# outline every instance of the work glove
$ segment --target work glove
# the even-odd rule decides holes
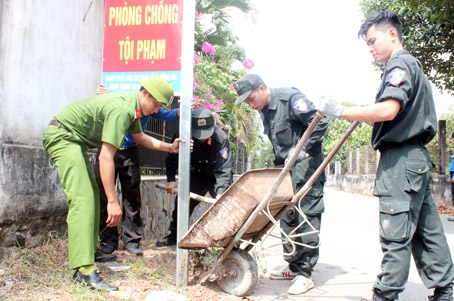
[[[340,101],[336,100],[337,99],[327,98],[322,96],[316,106],[317,111],[319,111],[325,114],[333,117],[340,118],[341,114],[343,110],[344,106],[342,106]]]
[[[296,160],[296,162],[298,162],[302,160],[308,156],[305,150],[303,148],[298,154]],[[287,161],[288,161],[293,154],[295,150],[295,147],[292,147],[289,151],[286,162]]]

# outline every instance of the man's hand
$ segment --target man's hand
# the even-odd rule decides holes
[[[101,84],[99,84],[96,88],[96,94],[108,94],[109,92],[109,91],[106,87],[105,85]]]
[[[195,107],[195,103],[192,99],[190,105],[191,111],[193,111]],[[180,116],[180,108],[178,108],[177,112],[177,116],[181,117]],[[178,99],[178,105],[179,107],[181,103],[181,99]]]
[[[122,212],[117,200],[114,202],[108,202],[107,207],[108,218],[107,218],[106,222],[106,226],[109,227],[114,227],[118,225],[121,220]]]
[[[335,99],[322,97],[316,105],[316,109],[321,112],[325,114],[333,117],[340,118],[343,110],[344,106],[341,105],[341,102]]]
[[[176,138],[172,143],[172,148],[171,146],[172,152],[173,153],[178,153],[179,151],[179,145],[180,141],[182,143],[186,142],[181,138]],[[193,150],[193,143],[194,143],[192,139],[190,141],[190,152],[194,151]]]
[[[167,192],[171,194],[175,194],[177,192],[176,188],[177,190],[177,183],[174,181],[170,182],[168,182],[167,185],[167,189],[166,187]]]
[[[297,162],[301,161],[308,156],[307,155],[307,154],[303,147],[303,149],[298,153],[296,160]],[[295,150],[295,147],[292,147],[289,151],[287,158],[288,161],[293,154]]]

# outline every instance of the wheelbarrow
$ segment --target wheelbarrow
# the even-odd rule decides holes
[[[211,281],[216,281],[225,292],[237,296],[244,296],[252,294],[256,286],[258,278],[257,264],[248,252],[255,246],[260,246],[257,242],[262,239],[263,235],[272,236],[269,230],[277,226],[278,220],[289,210],[296,205],[297,210],[304,218],[303,223],[308,223],[313,230],[302,234],[287,234],[280,230],[282,244],[291,244],[293,251],[283,255],[292,255],[298,244],[304,247],[315,248],[319,246],[311,246],[296,242],[295,238],[305,235],[319,235],[318,231],[309,223],[301,209],[299,202],[306,194],[337,152],[343,143],[358,124],[358,122],[353,122],[305,185],[294,195],[289,172],[296,160],[298,154],[323,116],[319,111],[298,143],[293,154],[282,168],[261,169],[248,171],[239,177],[221,196],[203,215],[196,221],[178,243],[178,248],[193,249],[218,248],[222,249],[211,271],[203,281],[209,277]]]

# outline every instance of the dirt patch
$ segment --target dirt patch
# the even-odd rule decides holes
[[[216,282],[201,282],[212,268],[214,261],[217,257],[215,250],[203,250],[203,252],[189,252],[188,276],[188,287],[176,287],[176,251],[175,247],[156,248],[155,241],[143,241],[141,247],[144,252],[142,257],[131,255],[125,251],[116,251],[118,258],[114,265],[118,267],[118,271],[114,271],[106,264],[96,264],[99,270],[104,278],[113,285],[119,286],[120,290],[112,293],[106,292],[95,292],[83,287],[73,284],[72,278],[73,272],[68,269],[67,240],[63,238],[51,238],[42,245],[35,248],[11,248],[6,251],[0,264],[0,300],[67,300],[144,300],[153,291],[168,291],[177,293],[184,296],[190,300],[217,300],[226,301],[253,300],[260,297],[238,297],[225,293]],[[260,278],[255,292],[264,291],[269,287],[269,283],[264,282],[265,278]],[[440,213],[454,216],[454,208],[438,207]],[[276,297],[281,293],[280,288],[276,291]],[[282,298],[287,298],[285,293]]]
[[[252,299],[237,297],[223,292],[217,284],[209,282],[200,283],[212,266],[215,255],[206,250],[201,253],[190,251],[188,270],[188,286],[178,288],[175,283],[176,265],[176,247],[157,248],[154,241],[143,241],[141,247],[145,254],[141,258],[122,250],[114,252],[118,257],[115,263],[98,263],[97,266],[103,277],[113,285],[119,286],[119,291],[114,293],[104,292],[94,292],[86,288],[73,284],[72,279],[73,272],[68,269],[67,262],[67,241],[63,239],[51,239],[38,248],[10,249],[4,260],[0,262],[0,300],[133,300],[144,300],[151,291],[171,291],[184,296],[191,300],[223,300],[227,301],[248,300]]]
[[[450,207],[440,206],[439,205],[438,210],[440,214],[445,214],[449,215],[454,216],[454,207]]]

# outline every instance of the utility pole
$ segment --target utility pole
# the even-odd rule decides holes
[[[180,126],[179,130],[180,136],[186,143],[180,144],[179,155],[178,190],[177,231],[177,242],[181,239],[183,235],[187,233],[189,227],[190,179],[190,156],[191,122],[191,110],[193,75],[194,36],[195,24],[195,0],[185,0],[183,4],[183,15],[181,69],[181,92],[180,115]],[[187,286],[188,280],[188,250],[177,248],[176,286]]]

